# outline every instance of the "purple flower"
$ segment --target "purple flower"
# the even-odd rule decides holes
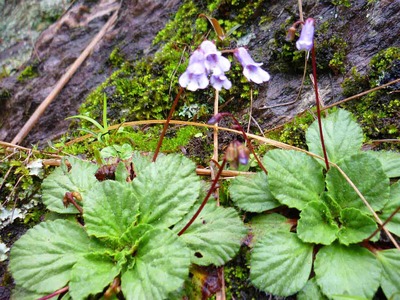
[[[220,51],[218,51],[214,43],[210,41],[204,41],[200,46],[200,50],[203,51],[205,58],[205,65],[208,72],[212,72],[213,74],[218,75],[227,71],[229,71],[230,67],[230,62],[227,58],[223,57]]]
[[[263,64],[261,63],[257,63],[253,60],[248,52],[245,48],[241,47],[236,49],[235,48],[234,54],[235,58],[240,62],[243,68],[243,73],[247,80],[252,81],[258,84],[268,81],[270,79],[270,75],[267,72],[259,67]]]
[[[187,88],[188,90],[195,91],[198,89],[203,89],[207,87],[209,83],[207,76],[207,71],[203,61],[205,60],[204,53],[200,50],[194,51],[189,60],[189,64],[185,72],[180,76],[179,80],[179,84],[183,87]]]
[[[296,43],[296,46],[298,50],[300,50],[311,51],[313,47],[314,31],[314,24],[315,22],[313,18],[308,18],[305,22],[302,29],[300,36],[300,37]]]
[[[220,91],[222,87],[228,90],[229,89],[231,88],[232,84],[230,80],[226,77],[224,73],[222,73],[218,75],[211,75],[210,79],[210,83],[216,90]]]
[[[227,58],[223,57],[220,51],[218,51],[214,43],[210,41],[203,41],[199,48],[195,51],[194,51],[189,60],[189,64],[185,72],[179,77],[179,84],[189,90],[194,91],[198,89],[203,89],[207,87],[210,82],[215,89],[219,90],[223,87],[228,90],[232,85],[225,75],[225,72],[230,69],[230,62]],[[211,74],[210,80],[207,78]]]

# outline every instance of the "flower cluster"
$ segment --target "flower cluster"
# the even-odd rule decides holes
[[[179,84],[189,90],[194,91],[205,88],[210,84],[218,91],[223,88],[230,89],[232,85],[231,81],[226,77],[225,72],[229,71],[231,63],[228,59],[224,57],[220,51],[218,51],[214,43],[206,40],[202,43],[198,49],[194,51],[189,60],[189,64],[185,72],[179,77]],[[255,63],[245,48],[242,47],[234,50],[234,57],[242,64],[244,76],[250,81],[257,83],[261,83],[269,80],[270,77],[268,73],[260,68],[261,63]]]

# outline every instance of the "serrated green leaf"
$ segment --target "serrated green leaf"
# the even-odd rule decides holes
[[[225,208],[216,206],[215,203],[207,203],[197,218],[185,232],[181,236],[192,252],[191,261],[196,264],[204,266],[212,264],[216,266],[220,266],[234,257],[240,249],[241,243],[246,235],[247,230],[237,213],[233,208]],[[189,213],[185,218],[174,227],[174,232],[179,232],[187,223],[191,218],[195,211]],[[198,206],[194,206],[196,211]]]
[[[152,157],[151,153],[147,155],[144,155],[137,151],[135,151],[132,156],[132,162],[135,174],[138,175],[140,174],[143,169],[144,169],[152,163],[151,157]],[[161,153],[159,156],[159,158],[163,156]]]
[[[400,251],[397,249],[387,249],[389,250],[377,251],[376,255],[378,260],[381,264],[382,268],[382,277],[381,286],[383,291],[385,295],[388,299],[393,299],[392,297],[400,296]]]
[[[165,229],[154,229],[146,233],[140,241],[137,252],[135,256],[135,264],[133,268],[126,271],[122,274],[121,281],[122,291],[126,299],[166,299],[169,293],[178,289],[183,285],[184,280],[188,277],[190,262],[190,252],[180,238],[169,230]]]
[[[290,150],[270,150],[264,158],[264,162],[268,170],[268,176],[270,191],[278,201],[290,207],[294,207],[301,210],[305,207],[307,203],[315,200],[319,200],[320,194],[324,191],[325,185],[321,165],[314,159],[301,152]]]
[[[97,181],[96,177],[94,175],[98,168],[98,166],[89,162],[80,160],[72,157],[67,158],[62,160],[62,164],[61,167],[55,169],[42,183],[43,197],[42,196],[43,202],[49,210],[64,214],[78,213],[77,209],[72,205],[69,205],[66,209],[63,204],[63,199],[66,192],[78,192],[81,194],[83,201],[79,203],[83,205],[88,192]],[[68,168],[65,164],[65,160],[68,160],[72,167],[68,173]]]
[[[151,225],[145,224],[140,224],[138,225],[133,225],[127,229],[127,231],[121,236],[120,240],[120,244],[125,245],[135,245],[140,240],[142,236],[144,236],[146,232],[151,230],[154,229]]]
[[[292,226],[288,219],[281,215],[276,213],[270,214],[264,214],[253,217],[249,223],[250,224],[251,232],[254,236],[251,242],[252,245],[258,240],[263,238],[266,234],[274,232],[284,231],[289,232]]]
[[[359,152],[361,148],[363,137],[362,129],[352,118],[351,114],[344,110],[338,110],[322,120],[322,124],[325,146],[329,161],[336,163],[346,157],[350,156]],[[324,157],[321,144],[319,129],[317,120],[312,124],[311,124],[306,132],[306,141],[310,152],[317,154],[322,157]]]
[[[170,155],[159,157],[155,163],[152,163],[139,174],[132,182],[132,186],[134,193],[140,204],[140,213],[139,222],[149,224],[155,227],[160,227],[167,228],[177,223],[186,214],[197,199],[200,192],[200,180],[195,172],[195,164],[185,157],[178,155]]]
[[[400,177],[400,153],[396,152],[389,151],[385,151],[381,150],[382,151],[368,151],[367,153],[371,154],[381,162],[383,169],[385,173],[389,178],[393,178]]]
[[[316,282],[316,281],[314,276],[313,278],[309,280],[303,288],[297,295],[297,300],[311,300],[309,299],[316,300],[327,300],[327,299],[322,293],[319,287]]]
[[[229,186],[230,195],[234,203],[240,208],[246,211],[253,212],[261,212],[275,208],[281,205],[273,196],[270,191],[268,181],[267,175],[263,172],[259,172],[251,175],[238,176],[232,181],[230,187]]]
[[[400,181],[398,181],[390,186],[390,193],[389,200],[386,204],[382,211],[382,215],[380,217],[383,222],[386,221],[393,212],[400,207]],[[400,212],[397,212],[385,226],[389,231],[395,234],[400,237]]]
[[[347,245],[360,242],[367,238],[377,229],[377,225],[375,221],[368,216],[364,214],[359,210],[354,208],[346,208],[341,211],[340,216],[340,221],[342,225],[338,233],[338,239],[341,244]]]
[[[95,241],[90,239],[82,227],[76,223],[66,220],[55,220],[41,223],[31,229],[16,242],[11,249],[9,266],[16,283],[22,287],[40,293],[50,293],[65,286],[70,279],[71,267],[84,255],[93,252],[97,252],[104,251],[104,248]]]
[[[383,171],[379,160],[366,153],[361,153],[343,159],[339,164],[340,168],[344,171],[375,211],[382,209],[388,200],[390,188],[389,183],[389,179]],[[358,195],[337,169],[332,167],[327,173],[326,181],[327,183],[328,194],[343,208],[351,207],[356,208],[367,214],[371,215],[372,214]]]
[[[328,245],[332,243],[336,238],[339,228],[335,221],[334,221],[330,212],[327,206],[323,202],[319,201],[312,201],[307,204],[300,214],[300,218],[298,222],[297,229],[297,233],[299,238],[304,242],[314,243],[319,244]]]
[[[113,280],[121,272],[121,266],[116,264],[111,258],[104,255],[96,254],[89,254],[81,257],[73,267],[71,273],[71,279],[69,285],[69,291],[72,299],[84,299],[90,295],[94,295],[103,291],[104,288],[110,284]]]
[[[262,239],[255,244],[251,257],[250,278],[254,285],[258,288],[266,292],[281,296],[286,296],[294,294],[304,287],[310,274],[312,265],[312,253],[313,249],[312,245],[304,243],[293,233],[283,232],[268,234]]]
[[[381,268],[374,255],[366,249],[356,245],[346,246],[336,243],[321,248],[317,254],[314,264],[314,269],[316,276],[316,280],[323,293],[329,297],[333,295],[344,295],[364,297],[371,299],[375,293],[379,286],[381,277]]]
[[[135,198],[128,184],[110,180],[105,180],[107,181],[98,182],[89,194],[86,200],[84,212],[85,226],[89,235],[93,235],[97,237],[118,240],[137,219],[139,203]]]
[[[328,208],[332,216],[332,218],[337,218],[340,214],[341,208],[339,205],[328,193],[324,192],[321,196],[321,200]]]

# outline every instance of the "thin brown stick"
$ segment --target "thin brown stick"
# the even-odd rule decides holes
[[[392,212],[390,216],[384,221],[382,225],[379,225],[377,229],[366,239],[364,240],[369,240],[381,230],[382,230],[385,225],[390,222],[390,221],[400,210],[400,205],[396,210]]]
[[[101,39],[105,34],[109,28],[113,25],[117,18],[118,14],[118,9],[117,9],[100,31],[75,61],[69,68],[66,72],[59,80],[56,85],[51,92],[39,106],[23,127],[14,138],[11,143],[14,144],[19,144],[28,134],[38,121],[52,101],[56,98],[63,88],[72,77],[76,71],[90,54],[91,54],[94,48]]]

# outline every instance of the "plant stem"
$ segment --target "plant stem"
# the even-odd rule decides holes
[[[38,300],[45,300],[50,299],[56,296],[68,291],[69,290],[69,286],[67,286],[65,287],[60,289],[54,292],[53,293],[43,297],[39,298]]]
[[[252,153],[257,161],[257,162],[259,166],[264,172],[267,176],[268,172],[264,166],[255,152],[255,151],[251,143],[251,142],[242,126],[241,126],[239,122],[231,113],[225,112],[224,113],[220,113],[221,116],[228,116],[232,118],[236,126],[235,130],[236,129],[237,129],[242,132],[243,138],[244,138],[249,149]]]
[[[179,99],[182,92],[183,92],[183,88],[181,86],[179,90],[179,91],[175,98],[166,121],[164,124],[163,130],[158,141],[158,142],[152,161],[155,162],[159,153],[161,146],[171,119],[173,114],[175,110]]]
[[[212,185],[203,201],[200,206],[196,212],[192,217],[188,223],[182,228],[178,234],[179,236],[183,234],[191,225],[196,219],[206,204],[216,187],[221,174],[225,166],[226,162],[226,158],[225,157],[213,181]]]
[[[399,206],[383,223],[379,225],[377,229],[367,238],[366,237],[365,241],[371,240],[370,239],[380,231],[383,229],[383,228],[394,216],[395,215],[400,211],[400,206]]]
[[[317,116],[320,135],[321,144],[322,148],[327,172],[329,169],[329,163],[326,150],[322,128],[321,113],[320,101],[318,91],[317,71],[316,62],[315,48],[313,45],[312,50],[312,64],[314,83],[314,87],[316,99],[317,112]]]

